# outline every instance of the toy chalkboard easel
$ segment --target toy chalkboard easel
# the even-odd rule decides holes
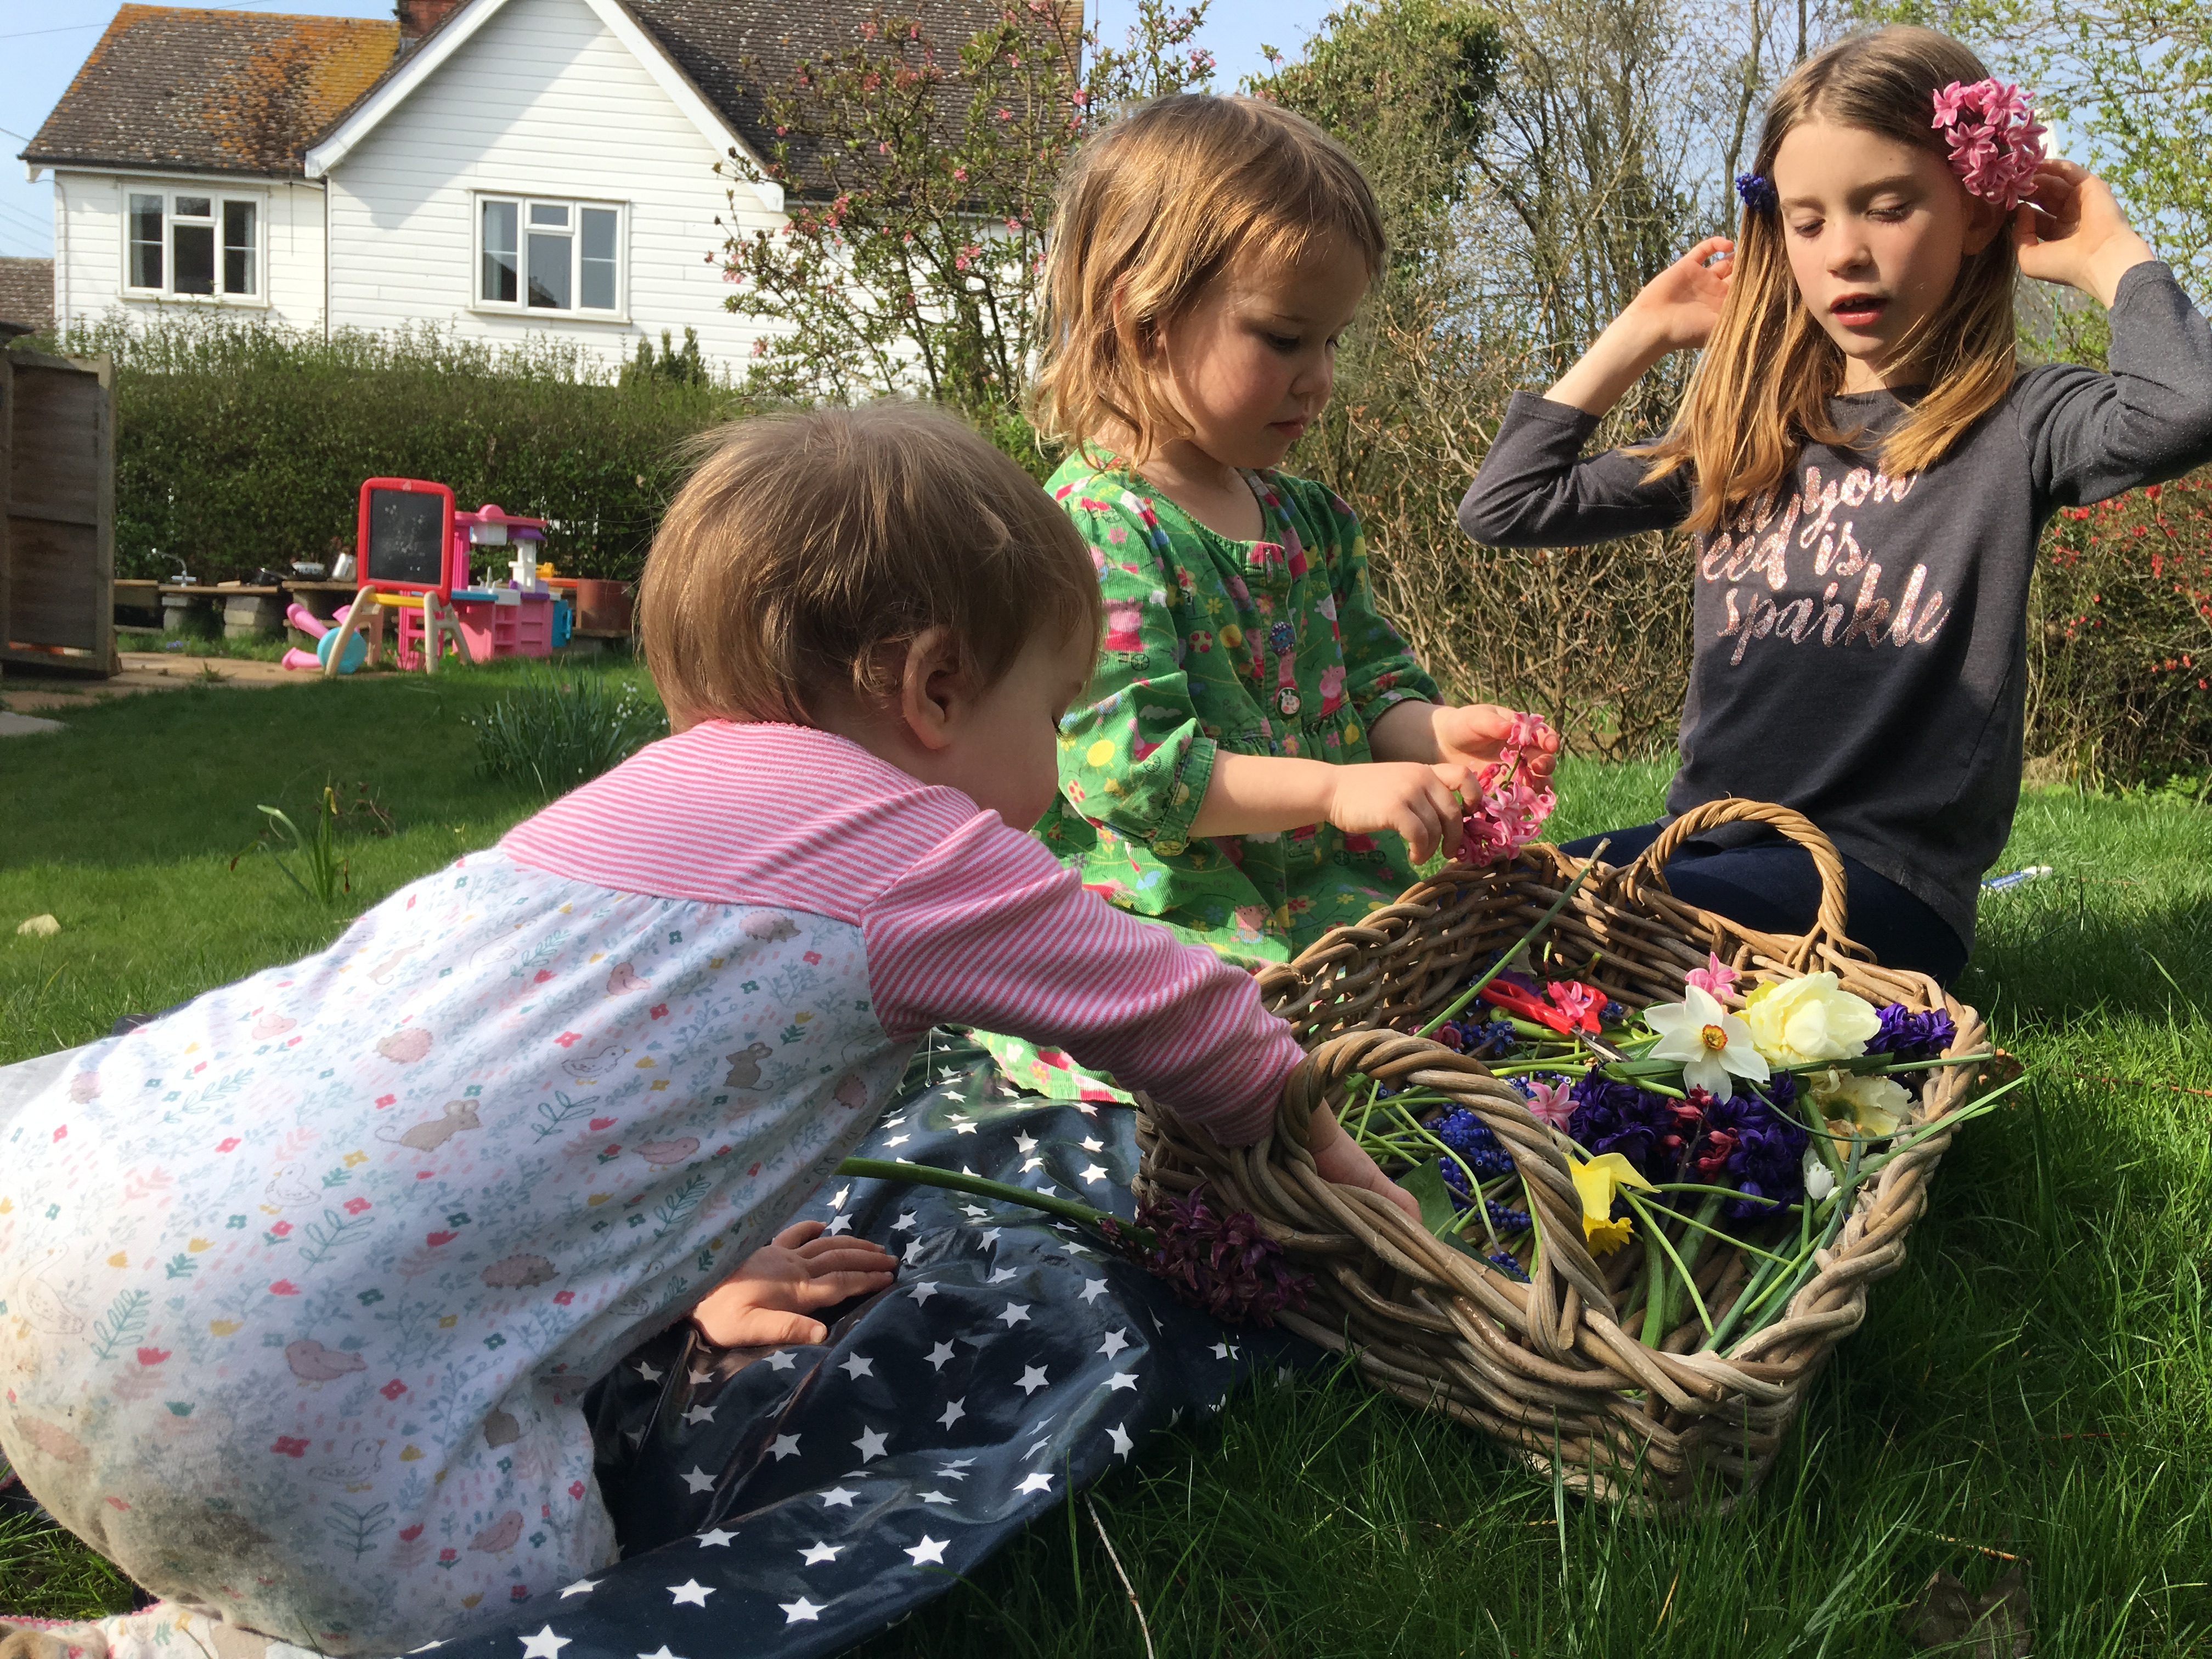
[[[362,485],[357,508],[357,548],[361,586],[339,629],[339,636],[325,660],[325,677],[334,675],[345,651],[347,639],[383,594],[413,596],[404,603],[422,606],[426,670],[434,672],[448,636],[458,647],[461,640],[450,608],[453,580],[453,495],[447,486],[424,480],[374,477]]]

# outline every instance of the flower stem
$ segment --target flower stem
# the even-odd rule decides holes
[[[852,1177],[894,1181],[961,1192],[1044,1212],[1098,1231],[1109,1220],[1123,1234],[1148,1249],[1155,1242],[1149,1231],[1091,1206],[985,1178],[901,1161],[848,1158],[837,1165],[837,1174]]]

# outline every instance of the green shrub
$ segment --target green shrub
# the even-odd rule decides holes
[[[181,565],[199,580],[226,580],[303,558],[324,561],[354,544],[356,492],[369,476],[417,477],[447,484],[463,508],[494,501],[512,512],[554,520],[548,554],[563,573],[626,580],[636,576],[659,515],[683,472],[682,444],[702,429],[742,412],[743,402],[681,348],[647,373],[621,375],[574,346],[548,340],[501,352],[431,328],[384,335],[343,334],[331,341],[272,327],[166,321],[136,331],[112,324],[76,331],[59,343],[72,353],[112,355],[117,362],[116,540],[118,575],[168,577]]]
[[[535,784],[549,800],[599,775],[668,730],[665,714],[658,703],[637,687],[589,671],[562,678],[532,675],[520,690],[502,698],[482,715],[463,715],[477,734],[480,769],[487,776]]]

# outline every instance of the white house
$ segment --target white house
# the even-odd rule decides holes
[[[321,332],[429,324],[490,343],[551,334],[615,360],[633,356],[638,339],[694,328],[709,360],[742,360],[763,325],[728,311],[720,252],[727,234],[781,222],[781,192],[714,171],[732,149],[756,155],[763,118],[757,85],[787,85],[794,64],[848,44],[874,6],[855,0],[399,0],[395,23],[125,4],[22,156],[33,178],[51,167],[55,181],[54,313],[59,326],[199,307]],[[991,0],[930,0],[930,22],[955,41],[999,18]]]

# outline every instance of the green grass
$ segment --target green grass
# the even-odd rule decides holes
[[[1898,1613],[1939,1568],[1984,1589],[2014,1554],[2027,1564],[2039,1657],[2212,1652],[2212,1346],[2203,1279],[2212,1261],[2212,812],[2179,799],[2027,796],[2004,861],[2055,865],[2060,874],[1985,902],[1981,948],[1960,988],[2036,1078],[1948,1155],[1905,1267],[1874,1291],[1868,1323],[1837,1352],[1765,1490],[1729,1517],[1644,1519],[1559,1496],[1487,1441],[1328,1373],[1263,1386],[1107,1480],[1092,1495],[1164,1656],[1680,1656],[1905,1655]],[[461,717],[514,684],[489,671],[274,692],[191,691],[71,714],[70,734],[0,744],[0,794],[32,805],[0,821],[0,921],[52,908],[66,931],[43,944],[0,936],[0,1058],[14,1059],[96,1035],[117,1012],[156,1008],[330,938],[342,918],[309,913],[266,861],[223,870],[267,800],[300,814],[325,781],[367,781],[402,824],[392,838],[353,840],[357,904],[494,836],[532,805],[531,793],[481,779]],[[1060,1510],[865,1654],[1013,1659],[1143,1653],[1138,1624],[1085,1502]],[[76,1613],[112,1604],[120,1587],[79,1552],[0,1531],[0,1607]],[[1645,821],[1656,812],[1664,767],[1567,767],[1559,836]]]

